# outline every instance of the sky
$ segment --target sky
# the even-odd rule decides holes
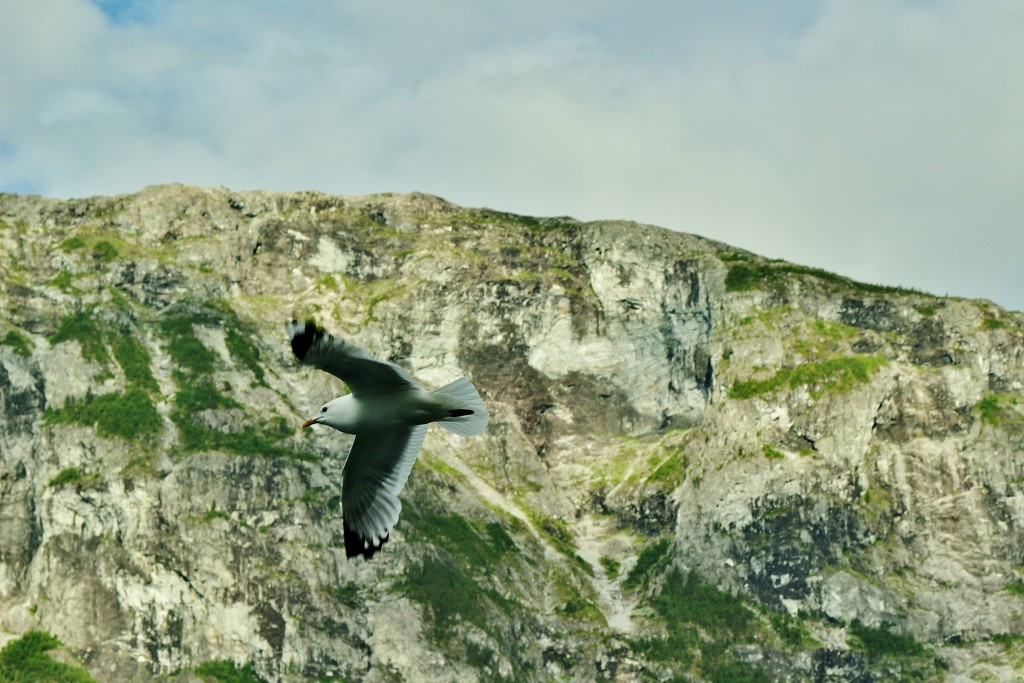
[[[859,280],[987,300],[1024,311],[1024,4],[1017,0],[524,0],[336,0],[4,0],[0,5],[0,190],[62,198],[131,193],[151,184],[174,182],[246,190],[313,190],[341,194],[421,191],[464,205],[542,216],[634,220],[713,238],[766,256],[827,269]]]

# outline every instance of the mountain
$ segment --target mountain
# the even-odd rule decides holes
[[[101,681],[543,681],[1018,681],[1024,669],[1024,315],[991,304],[863,284],[821,270],[770,260],[709,239],[626,222],[583,222],[464,208],[421,194],[350,197],[159,186],[126,196],[60,201],[28,196],[0,195],[0,398],[0,646],[0,679],[19,651],[56,659]],[[342,389],[335,379],[294,362],[282,324],[308,317],[409,370],[431,389],[465,374],[477,385],[492,414],[487,431],[469,440],[432,428],[403,495],[402,516],[386,548],[368,563],[345,560],[338,494],[349,436],[299,425]]]

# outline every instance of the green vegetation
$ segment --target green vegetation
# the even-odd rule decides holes
[[[311,461],[317,458],[312,454],[277,445],[279,441],[292,435],[293,431],[284,419],[279,417],[260,426],[247,426],[240,430],[232,432],[212,430],[196,422],[194,418],[195,414],[203,410],[241,408],[241,404],[219,392],[209,379],[193,380],[181,373],[175,373],[178,390],[175,396],[171,419],[178,426],[185,450],[190,451],[220,450],[238,455],[280,457]]]
[[[849,633],[855,637],[859,644],[860,649],[872,655],[883,656],[887,655],[916,657],[928,654],[928,650],[910,635],[900,635],[892,632],[890,624],[884,624],[879,628],[864,625],[857,619],[849,627]]]
[[[785,456],[779,451],[767,444],[763,444],[762,449],[764,454],[766,458],[771,459],[784,459]]]
[[[818,362],[807,362],[792,368],[783,368],[767,379],[736,381],[729,392],[732,398],[745,399],[776,391],[786,387],[794,389],[806,386],[812,387],[811,394],[815,399],[827,394],[840,394],[849,391],[858,385],[868,382],[873,374],[887,363],[886,359],[876,356],[851,356],[834,358]]]
[[[515,542],[498,522],[491,522],[486,525],[483,532],[463,517],[458,515],[443,515],[428,513],[421,513],[415,508],[410,506],[405,510],[404,519],[415,531],[416,535],[447,551],[451,557],[459,559],[466,569],[489,570],[508,553],[515,551],[517,547]]]
[[[264,384],[264,372],[259,362],[259,353],[257,348],[245,337],[233,328],[228,326],[225,335],[225,341],[228,351],[234,359],[249,368],[255,377],[258,384]]]
[[[76,467],[69,467],[64,469],[48,482],[48,486],[54,488],[60,488],[67,485],[79,485],[92,483],[99,480],[99,475],[95,474],[88,474]]]
[[[18,330],[10,329],[0,341],[0,345],[10,346],[17,355],[25,357],[31,356],[32,350],[32,344],[30,339]]]
[[[69,294],[80,294],[83,292],[73,285],[73,276],[67,269],[63,269],[49,282],[62,291]]]
[[[123,393],[109,393],[94,397],[90,395],[83,401],[68,400],[62,409],[47,409],[44,414],[44,421],[51,424],[64,424],[75,423],[90,427],[95,427],[101,436],[110,437],[118,437],[129,440],[156,434],[162,428],[162,421],[147,393],[137,388],[132,388]]]
[[[610,556],[600,556],[599,561],[609,580],[613,580],[618,577],[621,567],[621,563]]]
[[[61,642],[47,632],[29,631],[20,639],[9,642],[0,652],[0,683],[98,683],[84,669],[52,659],[46,652],[61,647]]]
[[[118,250],[112,243],[106,240],[101,240],[96,242],[93,246],[92,256],[96,260],[103,262],[111,261],[118,256]]]
[[[1012,584],[1009,584],[1004,587],[1004,590],[1012,594],[1017,596],[1024,597],[1024,583],[1016,583]]]
[[[206,313],[194,313],[185,315],[177,315],[163,319],[159,325],[161,331],[168,340],[167,350],[175,364],[184,370],[205,374],[213,371],[217,357],[213,352],[201,343],[195,333],[194,325],[210,322],[211,316]]]
[[[77,236],[72,236],[62,243],[60,248],[66,253],[83,248],[86,244],[85,240]]]
[[[805,624],[801,619],[784,612],[772,612],[768,612],[768,617],[773,629],[787,646],[797,650],[806,649],[814,645],[816,641],[812,637]]]
[[[198,310],[171,315],[161,320],[159,327],[167,342],[167,350],[179,369],[172,374],[177,387],[170,419],[178,426],[185,451],[219,450],[239,455],[293,458],[306,461],[316,460],[316,455],[277,444],[295,433],[284,418],[277,417],[261,424],[247,424],[237,431],[212,430],[196,420],[196,414],[205,410],[242,409],[241,404],[221,392],[209,377],[218,367],[218,356],[199,341],[195,325],[223,325],[226,319],[229,323],[237,322],[233,312],[225,301],[215,301]],[[244,336],[228,328],[225,337],[229,352],[252,370],[259,380],[264,373],[257,363],[257,350]]]
[[[227,512],[217,509],[216,502],[212,500],[209,510],[198,520],[204,524],[208,524],[217,519],[221,519],[230,521],[231,517]]]
[[[110,363],[110,357],[103,339],[103,336],[90,311],[82,311],[63,318],[56,331],[49,339],[50,346],[54,346],[60,343],[73,340],[78,341],[82,349],[82,354],[85,359],[104,365]]]
[[[772,261],[755,263],[738,254],[731,254],[728,258],[720,255],[721,260],[734,263],[730,267],[725,280],[726,291],[731,292],[749,291],[755,289],[781,289],[786,285],[788,276],[797,276],[812,277],[824,284],[835,288],[852,290],[864,294],[882,295],[891,294],[925,294],[917,290],[898,287],[863,283],[820,269],[777,261]]]
[[[545,515],[534,510],[526,509],[527,515],[534,526],[545,535],[555,548],[566,557],[571,560],[589,576],[594,576],[593,567],[577,554],[575,543],[567,523],[563,520]]]
[[[733,645],[757,640],[759,635],[759,623],[755,613],[745,606],[741,599],[705,583],[692,571],[684,577],[677,569],[673,569],[666,577],[659,593],[648,599],[647,604],[664,621],[667,633],[664,638],[647,638],[634,643],[635,649],[649,659],[672,663],[675,670],[687,670],[696,665],[702,678],[711,681],[724,683],[728,682],[767,683],[771,680],[764,671],[734,658],[728,649]]]
[[[628,589],[635,589],[648,583],[652,576],[667,567],[671,559],[670,553],[672,544],[670,539],[661,539],[644,548],[638,557],[636,563],[623,582],[623,586]]]
[[[209,683],[266,683],[265,679],[256,675],[251,664],[247,663],[240,670],[231,660],[217,660],[204,663],[194,670],[196,675]]]
[[[491,613],[497,609],[507,610],[514,605],[495,591],[483,588],[479,582],[469,577],[452,563],[443,559],[427,556],[420,565],[412,567],[407,573],[401,588],[408,597],[422,605],[430,625],[429,635],[437,642],[446,642],[451,636],[456,625],[462,620],[486,631],[493,627]]]
[[[975,406],[983,423],[994,426],[1024,426],[1024,415],[1019,410],[1020,401],[1016,395],[1008,394],[990,394],[979,401]]]
[[[143,345],[139,343],[135,336],[126,330],[113,345],[114,356],[124,373],[128,384],[151,393],[159,393],[159,388],[151,372],[151,357]]]

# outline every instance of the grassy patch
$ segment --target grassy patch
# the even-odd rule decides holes
[[[594,576],[593,567],[577,554],[575,543],[568,525],[564,520],[544,515],[534,510],[525,509],[530,520],[536,528],[543,533],[557,550],[572,561],[589,576]]]
[[[51,424],[64,424],[75,423],[95,428],[102,437],[118,437],[130,440],[155,434],[162,428],[162,421],[147,392],[132,387],[124,393],[108,393],[95,397],[89,396],[83,401],[67,401],[62,409],[47,409],[44,414],[44,421]]]
[[[903,294],[925,294],[918,290],[859,282],[821,269],[782,262],[772,262],[752,263],[748,261],[732,259],[733,263],[730,267],[725,280],[726,291],[733,292],[749,291],[755,289],[779,289],[784,287],[791,276],[812,277],[822,284],[845,290],[852,290],[860,293],[878,295]]]
[[[126,381],[130,385],[152,393],[157,393],[159,388],[151,372],[151,357],[143,345],[139,343],[135,336],[126,331],[113,345],[114,356],[125,375]]]
[[[670,553],[672,544],[670,539],[661,539],[644,548],[639,555],[636,563],[623,582],[623,586],[629,589],[635,589],[647,584],[652,576],[667,567],[671,558]]]
[[[63,269],[49,282],[62,291],[69,294],[81,294],[82,291],[73,285],[73,276],[67,269]]]
[[[1020,583],[1016,583],[1014,584],[1009,584],[1004,587],[1004,590],[1012,594],[1020,597],[1024,597],[1024,584]]]
[[[985,424],[996,426],[1005,426],[1009,424],[1024,424],[1024,416],[1016,409],[1019,404],[1019,400],[1017,396],[1010,394],[990,394],[979,401],[975,406],[975,410],[979,413],[981,421]]]
[[[787,613],[779,612],[769,612],[768,617],[773,629],[787,646],[796,650],[803,650],[814,645],[815,641],[802,620]]]
[[[9,642],[0,652],[0,680],[4,683],[98,683],[84,669],[54,660],[46,652],[63,646],[58,640],[48,633],[37,631],[28,631],[22,638]]]
[[[746,399],[787,388],[795,389],[806,386],[811,388],[811,394],[815,399],[827,394],[831,395],[844,393],[861,384],[867,383],[875,372],[888,363],[885,359],[875,356],[835,357],[824,361],[804,363],[793,368],[783,368],[767,379],[742,380],[735,382],[729,393],[732,398]]]
[[[164,335],[168,342],[167,349],[172,359],[179,368],[198,373],[209,373],[214,370],[217,357],[213,352],[200,342],[195,333],[194,324],[210,323],[211,319],[210,314],[200,313],[195,313],[184,315],[177,315],[163,319],[159,325],[161,331]]]
[[[870,654],[880,656],[909,656],[914,657],[928,654],[927,648],[909,635],[904,636],[892,632],[890,624],[884,624],[879,628],[867,626],[855,619],[849,627],[849,633],[855,637],[860,649]]]
[[[92,255],[95,260],[103,262],[107,262],[115,259],[118,255],[118,250],[112,243],[106,240],[99,240],[93,246]]]
[[[613,558],[608,556],[600,556],[599,561],[609,580],[613,580],[618,577],[621,567],[621,563]]]
[[[703,582],[695,572],[691,572],[685,577],[677,570],[673,570],[667,577],[660,593],[651,600],[650,604],[670,625],[686,623],[696,624],[713,635],[728,636],[737,640],[754,635],[754,615],[739,598]]]
[[[238,668],[235,663],[229,660],[217,660],[204,663],[195,669],[196,675],[208,683],[266,683],[265,679],[257,676],[250,663],[245,664],[242,668]]]
[[[67,253],[80,249],[86,246],[85,240],[77,236],[73,236],[63,241],[60,247],[63,252]]]
[[[408,572],[402,589],[409,598],[423,605],[430,627],[430,634],[436,642],[446,640],[460,620],[486,630],[489,625],[495,594],[482,588],[478,582],[468,577],[451,563],[438,558],[428,557],[420,565],[412,567]]]
[[[230,521],[231,517],[227,512],[217,509],[215,500],[201,518],[197,518],[199,522],[205,524],[209,524],[217,519],[221,519]]]
[[[781,452],[767,444],[763,444],[762,448],[764,456],[769,459],[784,459],[785,456]]]
[[[15,354],[23,357],[27,357],[31,356],[32,350],[32,344],[30,339],[25,335],[17,330],[12,329],[8,331],[4,337],[0,341],[0,345],[8,346],[12,348]]]
[[[411,507],[406,512],[405,519],[415,530],[417,536],[447,551],[451,557],[460,559],[466,568],[477,571],[486,571],[495,565],[504,555],[517,549],[517,545],[498,522],[488,522],[482,534],[477,527],[460,515],[421,514]]]
[[[675,671],[683,671],[695,666],[703,679],[720,683],[742,681],[752,683],[766,683],[771,680],[763,670],[736,659],[729,652],[730,646],[759,639],[758,622],[755,614],[739,598],[705,583],[696,573],[691,572],[685,576],[676,569],[667,575],[659,593],[647,601],[648,606],[664,621],[667,633],[664,638],[648,638],[634,643],[634,649],[650,659],[672,663]]]
[[[99,475],[92,473],[87,473],[76,467],[69,467],[64,469],[48,482],[48,486],[54,488],[59,488],[69,485],[81,485],[91,483],[99,480]]]
[[[83,358],[106,366],[110,361],[110,357],[103,339],[103,336],[91,313],[87,311],[81,311],[62,319],[56,332],[48,338],[51,346],[72,340],[78,341],[81,346]]]
[[[225,334],[225,341],[228,351],[234,359],[247,367],[255,376],[257,383],[263,384],[264,380],[264,371],[259,362],[259,351],[248,339],[233,328],[228,327]]]

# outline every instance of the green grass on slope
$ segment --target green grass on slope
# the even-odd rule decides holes
[[[121,438],[131,440],[155,434],[162,428],[162,421],[148,393],[140,389],[132,388],[123,393],[108,393],[95,397],[89,396],[83,401],[67,401],[62,409],[47,409],[44,413],[44,421],[51,424],[64,424],[75,423],[90,427],[95,427],[101,436]]]
[[[198,677],[209,683],[266,683],[265,679],[256,675],[251,664],[247,663],[240,669],[231,660],[217,660],[204,663],[194,670]]]
[[[876,356],[854,356],[832,358],[824,361],[804,363],[795,367],[781,369],[769,378],[735,381],[728,394],[733,398],[742,399],[750,398],[786,388],[795,389],[806,386],[811,388],[811,394],[815,399],[822,396],[844,393],[861,384],[867,383],[876,371],[887,363],[886,359]]]
[[[53,660],[46,652],[63,646],[58,640],[48,633],[37,631],[29,631],[21,638],[7,644],[0,652],[0,683],[98,683],[84,669]]]
[[[881,295],[900,294],[927,294],[918,290],[859,282],[843,276],[821,269],[782,262],[753,262],[740,255],[726,255],[720,256],[724,262],[735,262],[730,267],[725,280],[726,291],[731,292],[749,291],[755,289],[778,289],[786,284],[788,276],[808,276],[816,279],[824,284],[865,294]]]
[[[10,346],[16,354],[23,357],[27,357],[31,356],[32,350],[32,344],[30,339],[19,331],[11,329],[7,332],[3,339],[0,339],[0,345]]]

